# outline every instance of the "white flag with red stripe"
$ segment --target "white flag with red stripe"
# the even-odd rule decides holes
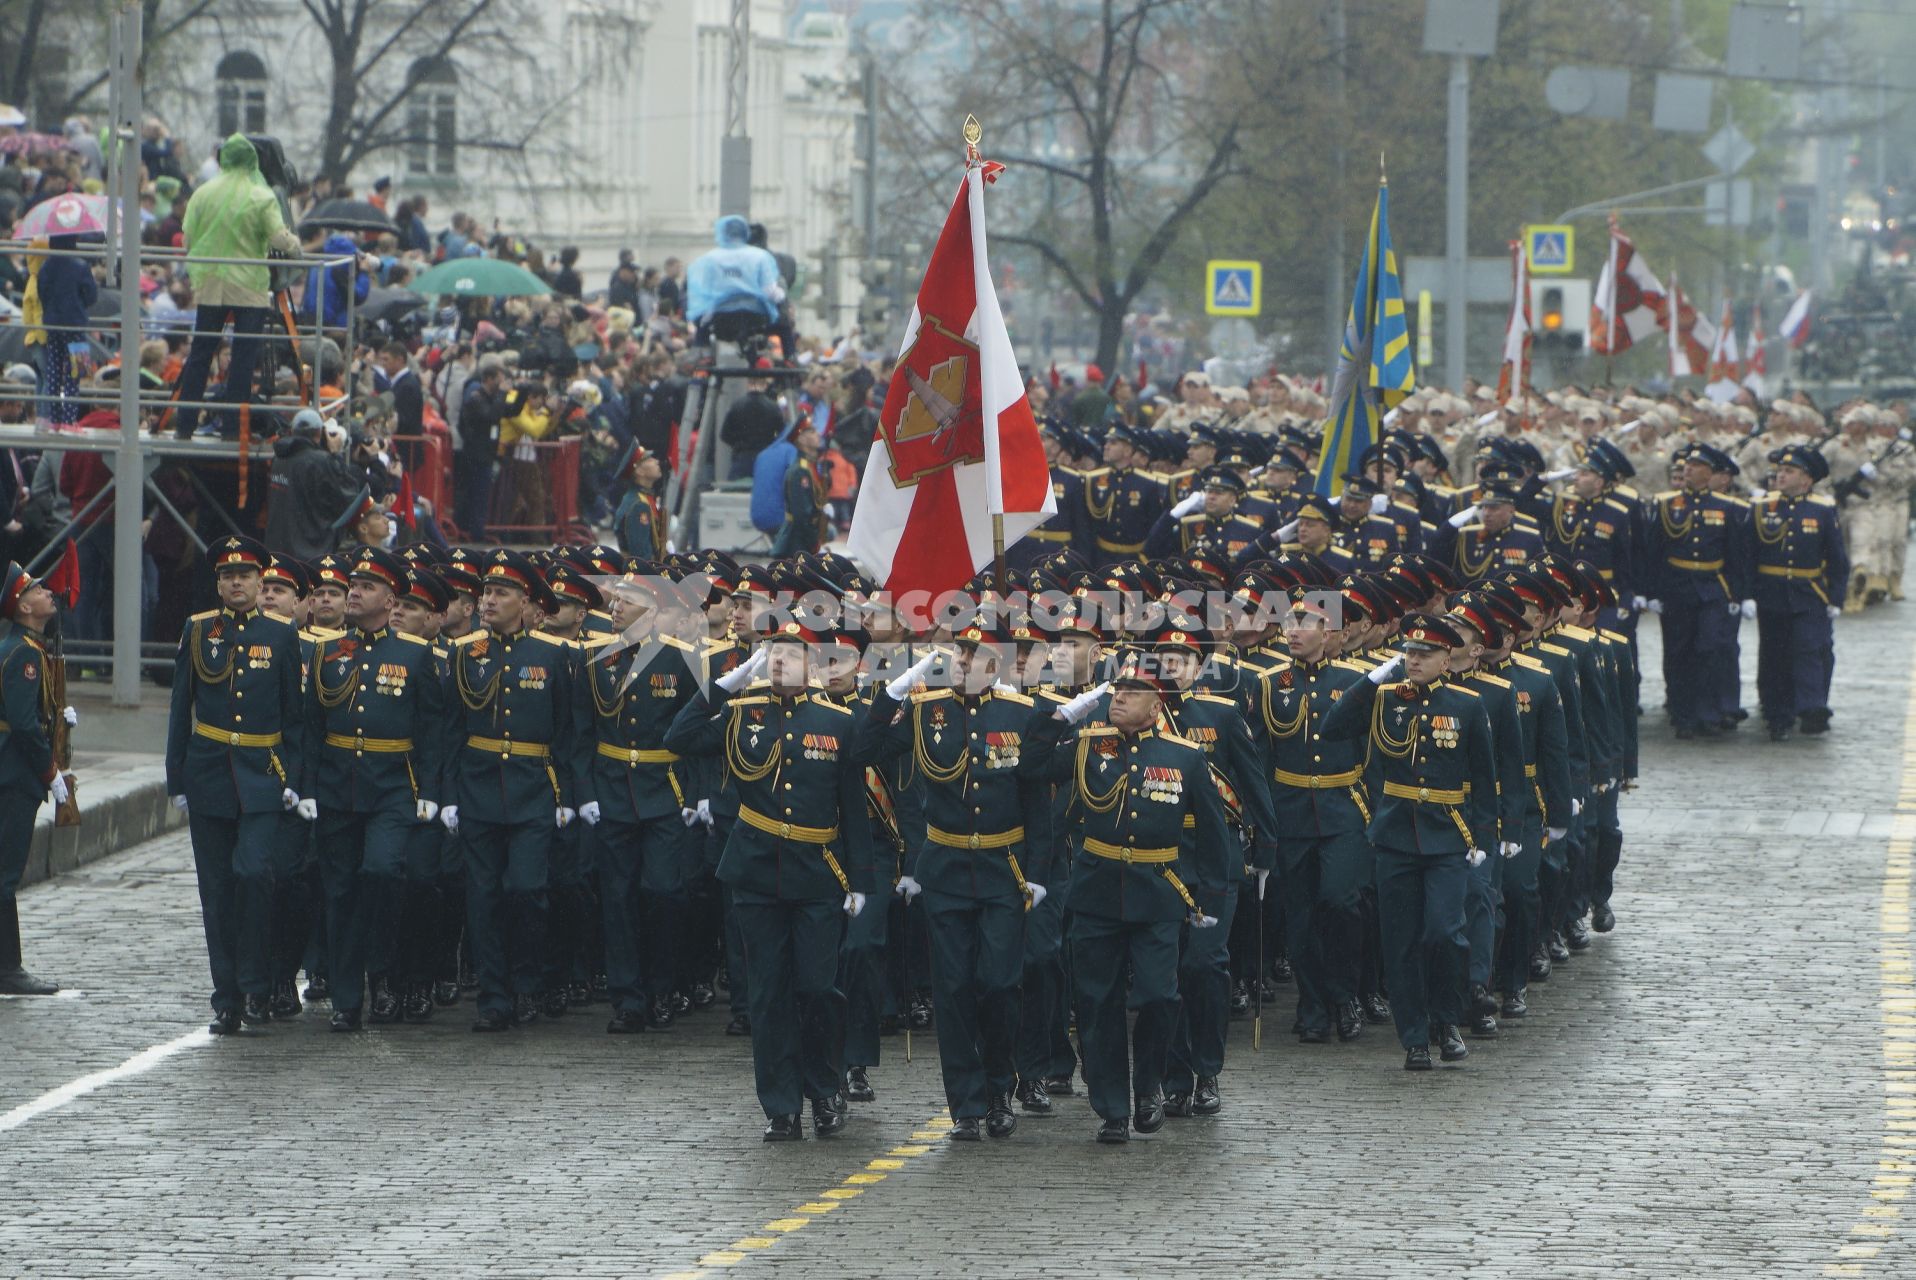
[[[1610,249],[1593,298],[1590,333],[1592,350],[1615,356],[1655,331],[1662,319],[1666,302],[1663,285],[1638,255],[1632,241],[1621,233],[1613,217],[1610,228]]]
[[[982,190],[1003,166],[985,162],[967,169],[918,291],[858,495],[847,547],[895,597],[922,591],[933,597],[960,587],[994,559],[993,515],[1002,515],[1007,547],[1056,512],[1049,471],[989,271]]]
[[[1752,327],[1748,336],[1746,372],[1742,383],[1761,399],[1768,398],[1766,377],[1767,373],[1767,340],[1763,329],[1761,300],[1752,307]]]
[[[1514,396],[1520,399],[1527,394],[1530,383],[1532,337],[1532,321],[1527,256],[1520,240],[1509,244],[1513,260],[1513,289],[1511,309],[1508,317],[1496,399],[1507,405]]]
[[[1695,309],[1681,290],[1674,272],[1663,320],[1669,339],[1669,367],[1672,378],[1696,375],[1707,367],[1710,351],[1716,341],[1716,327]],[[1673,315],[1675,324],[1668,323]]]
[[[1742,367],[1734,325],[1731,299],[1726,297],[1723,303],[1716,341],[1711,353],[1708,376],[1709,380],[1704,389],[1706,397],[1721,403],[1732,402],[1741,391]]]

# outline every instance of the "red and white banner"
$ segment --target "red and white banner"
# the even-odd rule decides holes
[[[1811,290],[1804,290],[1795,299],[1782,321],[1779,329],[1780,335],[1786,339],[1792,348],[1801,348],[1809,336],[1811,325]]]
[[[1590,329],[1592,350],[1609,355],[1619,354],[1658,328],[1665,306],[1664,287],[1638,255],[1632,241],[1621,233],[1613,216],[1610,226],[1610,251],[1593,297]]]
[[[1743,368],[1735,333],[1731,300],[1727,296],[1723,302],[1716,339],[1710,355],[1708,379],[1703,392],[1709,399],[1721,403],[1731,403],[1742,391]]]
[[[847,549],[896,597],[919,591],[934,597],[960,587],[993,560],[993,515],[1002,514],[1007,547],[1056,512],[1049,471],[989,271],[982,191],[1002,167],[987,162],[970,168],[961,183],[919,288],[858,495]]]
[[[1511,241],[1510,246],[1513,259],[1513,297],[1507,324],[1496,399],[1507,405],[1514,396],[1521,398],[1528,392],[1530,380],[1532,337],[1531,328],[1532,322],[1527,257],[1521,241]]]
[[[1697,375],[1707,367],[1711,349],[1716,340],[1716,328],[1695,309],[1681,290],[1674,273],[1662,322],[1668,334],[1669,370],[1672,378]],[[1673,325],[1668,322],[1673,314],[1677,322]]]
[[[1766,344],[1767,340],[1763,330],[1761,301],[1752,306],[1751,328],[1747,342],[1746,372],[1742,382],[1760,399],[1767,399],[1768,395],[1766,382],[1767,366]]]

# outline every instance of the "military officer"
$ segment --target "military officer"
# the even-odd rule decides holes
[[[1517,518],[1518,491],[1503,482],[1480,485],[1474,504],[1451,516],[1437,528],[1430,550],[1432,557],[1454,570],[1467,583],[1474,583],[1508,569],[1522,567],[1545,552],[1544,541],[1534,526]]]
[[[1420,539],[1416,534],[1417,521],[1392,512],[1384,502],[1379,502],[1387,493],[1362,472],[1346,475],[1337,503],[1334,544],[1349,557],[1352,565],[1359,568],[1382,568],[1395,554],[1419,551]]]
[[[1015,674],[1015,654],[1009,632],[987,613],[957,629],[948,685],[914,690],[939,657],[930,653],[876,691],[859,733],[856,757],[862,765],[908,754],[917,765],[912,784],[921,790],[926,825],[924,842],[909,854],[897,888],[908,900],[923,893],[943,1078],[956,1141],[977,1141],[983,1131],[994,1138],[1008,1137],[1016,1128],[1014,1046],[1024,948],[1025,912],[1041,904],[1048,887],[1027,879],[1028,846],[1044,844],[1049,794],[1041,779],[1019,771],[1035,701],[999,678]]]
[[[47,672],[48,658],[40,638],[57,609],[50,592],[15,563],[8,562],[0,589],[0,614],[15,624],[0,642],[0,702],[4,703],[5,722],[0,724],[0,995],[55,995],[59,986],[25,970],[15,894],[24,872],[39,807],[50,793],[56,807],[68,799],[67,784],[55,766],[50,745],[54,718],[72,711],[52,705]],[[222,1007],[218,986],[225,977],[228,1008],[233,998],[233,958],[228,955],[223,973],[221,959],[215,959],[216,1011]],[[231,910],[230,870],[228,874],[227,907]],[[215,928],[208,914],[209,942]],[[246,923],[264,928],[265,919]],[[238,1026],[236,1014],[227,1030]]]
[[[1662,619],[1664,673],[1670,716],[1680,740],[1720,735],[1724,710],[1712,679],[1719,665],[1728,661],[1745,601],[1749,600],[1748,616],[1756,616],[1751,589],[1751,539],[1747,502],[1734,496],[1710,491],[1711,473],[1730,459],[1712,445],[1693,445],[1682,464],[1683,488],[1656,495],[1649,518],[1650,543],[1645,576],[1648,596]]]
[[[442,956],[458,946],[458,929],[442,898],[443,885],[457,865],[456,838],[422,805],[406,835],[405,894],[398,920],[398,939],[393,970],[404,988],[397,991],[404,1019],[415,1024],[429,1020],[439,1002],[435,988]],[[445,709],[451,699],[449,647],[441,641],[443,621],[453,593],[438,570],[423,555],[409,562],[407,591],[392,604],[392,630],[421,639],[430,646],[432,678],[438,686],[438,706]],[[443,715],[417,732],[439,736],[435,751],[442,771],[452,744],[445,741],[446,719]],[[444,795],[443,775],[438,794]]]
[[[1429,1044],[1438,1043],[1444,1061],[1459,1061],[1469,1053],[1458,1031],[1466,966],[1464,902],[1468,870],[1485,859],[1496,834],[1496,772],[1488,718],[1477,693],[1446,680],[1451,654],[1464,639],[1441,617],[1421,612],[1401,619],[1400,656],[1378,666],[1344,695],[1323,719],[1325,738],[1368,740],[1371,748],[1366,787],[1373,803],[1369,834],[1376,853],[1380,931],[1394,1019],[1408,1070],[1430,1070]]]
[[[1772,450],[1767,459],[1775,467],[1776,487],[1752,504],[1752,529],[1755,545],[1754,592],[1759,633],[1758,684],[1761,709],[1772,741],[1782,741],[1797,729],[1809,735],[1826,732],[1831,718],[1828,695],[1833,668],[1833,622],[1840,612],[1849,573],[1847,548],[1834,499],[1813,490],[1830,472],[1824,455],[1802,444]]]
[[[1133,651],[1120,662],[1109,685],[1094,686],[1033,724],[1028,766],[1068,786],[1083,818],[1071,866],[1069,944],[1075,981],[1085,1081],[1093,1108],[1102,1120],[1098,1142],[1125,1143],[1131,1128],[1154,1134],[1165,1122],[1163,1083],[1169,1040],[1175,1027],[1179,923],[1215,929],[1217,920],[1201,912],[1189,885],[1200,882],[1201,867],[1185,854],[1184,814],[1197,818],[1190,849],[1225,849],[1233,839],[1202,748],[1160,726],[1165,679],[1148,658]],[[1137,1013],[1128,1046],[1125,1026],[1127,1005]],[[1101,707],[1102,723],[1084,723]]]
[[[344,553],[326,554],[312,563],[312,586],[309,596],[309,628],[314,631],[340,632],[344,630],[349,568],[348,560]]]
[[[600,911],[590,870],[596,863],[597,839],[589,823],[570,823],[552,836],[548,873],[549,914],[547,972],[541,1009],[548,1018],[562,1017],[571,1006],[584,1007],[593,1000],[590,985],[599,949]],[[612,634],[603,595],[591,578],[604,575],[578,569],[570,558],[555,558],[544,575],[558,607],[542,621],[541,630],[568,643],[574,669],[569,683],[578,686],[584,638]],[[584,731],[584,721],[573,720]]]
[[[293,784],[302,776],[306,741],[301,708],[299,643],[293,626],[258,610],[258,593],[268,553],[257,541],[235,535],[215,543],[212,555],[221,607],[192,616],[185,625],[176,659],[166,755],[167,791],[174,805],[186,815],[193,847],[213,981],[213,1034],[226,1035],[269,1020],[272,971],[270,946],[274,845],[281,832],[281,814],[301,804]]]
[[[1547,521],[1542,525],[1546,548],[1570,559],[1590,563],[1623,603],[1605,621],[1627,634],[1634,634],[1637,616],[1629,604],[1636,595],[1636,561],[1643,526],[1640,505],[1618,493],[1620,483],[1635,474],[1625,453],[1600,437],[1591,439],[1585,446],[1569,491],[1558,495]]]
[[[649,560],[660,560],[666,555],[669,519],[659,489],[663,476],[662,461],[635,441],[629,448],[620,471],[629,481],[631,486],[615,511],[612,523],[618,545],[626,554]]]
[[[719,756],[738,799],[737,820],[720,861],[719,878],[730,886],[749,973],[751,1034],[758,1099],[768,1118],[766,1141],[802,1139],[800,1106],[809,1097],[814,1133],[821,1138],[836,1136],[845,1124],[842,1078],[843,995],[834,988],[845,920],[862,912],[877,885],[869,843],[863,770],[854,763],[855,715],[809,680],[807,648],[821,640],[817,632],[794,620],[785,622],[746,663],[691,697],[668,730],[664,745],[682,755]]]
[[[273,978],[271,1013],[275,1019],[296,1017],[303,1012],[296,979],[304,955],[324,910],[318,908],[323,897],[312,841],[312,824],[290,809],[280,816],[281,833],[274,843],[274,899],[271,949]],[[262,578],[259,600],[261,610],[298,628],[302,696],[311,652],[320,635],[301,626],[311,589],[312,571],[305,563],[291,557],[272,552]]]
[[[1153,558],[1176,556],[1206,541],[1221,549],[1233,564],[1262,532],[1262,525],[1238,516],[1237,509],[1246,492],[1246,483],[1237,472],[1226,466],[1212,466],[1197,474],[1198,489],[1159,516],[1146,540],[1145,554]]]
[[[405,561],[385,548],[361,547],[350,560],[346,634],[315,646],[306,692],[306,722],[310,742],[302,815],[316,818],[316,845],[326,894],[334,1031],[358,1031],[367,984],[372,985],[372,1021],[389,1022],[399,1018],[397,935],[404,902],[408,840],[416,825],[437,818],[442,765],[443,689],[428,641],[391,628],[392,605],[411,587]]]
[[[565,640],[528,627],[534,609],[550,615],[560,606],[542,577],[523,554],[499,548],[486,556],[479,613],[484,629],[463,637],[453,645],[453,739],[464,744],[451,753],[447,808],[440,815],[448,829],[463,834],[467,857],[468,944],[479,980],[477,1032],[501,1032],[537,1020],[546,948],[548,874],[553,834],[575,819],[570,763],[573,758],[571,647]]]
[[[654,576],[627,574],[610,586],[609,603],[618,632],[591,637],[583,643],[588,660],[577,676],[573,715],[579,730],[573,767],[581,819],[593,830],[598,865],[609,996],[614,1007],[607,1033],[631,1035],[651,1024],[668,1028],[676,1016],[671,1004],[688,877],[696,861],[697,796],[688,791],[678,756],[663,745],[666,731],[691,694],[701,658],[693,645],[660,625],[665,612],[658,597],[671,586]]]
[[[1092,537],[1094,567],[1104,567],[1129,561],[1141,555],[1149,532],[1166,505],[1165,485],[1137,467],[1148,458],[1147,446],[1140,432],[1121,421],[1108,428],[1103,446],[1104,466],[1085,475],[1084,482],[1085,505]]]

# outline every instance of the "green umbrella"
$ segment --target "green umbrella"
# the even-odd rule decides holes
[[[525,268],[503,260],[485,257],[466,257],[436,265],[409,282],[408,287],[425,296],[445,295],[498,297],[503,296],[549,294],[551,287]]]

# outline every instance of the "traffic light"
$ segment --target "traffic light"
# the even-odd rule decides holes
[[[1590,281],[1573,278],[1531,280],[1531,317],[1536,346],[1544,349],[1567,352],[1581,350],[1586,344],[1590,308],[1591,286]]]
[[[1541,307],[1535,318],[1536,327],[1547,337],[1556,337],[1563,330],[1563,290],[1560,285],[1550,284],[1542,288]]]

